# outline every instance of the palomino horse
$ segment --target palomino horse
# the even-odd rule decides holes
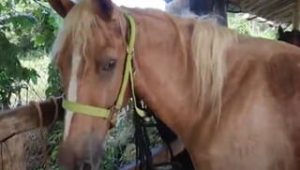
[[[296,30],[295,29],[289,32],[289,31],[284,32],[282,28],[283,27],[279,27],[278,32],[278,40],[284,41],[297,46],[300,47],[300,31]]]
[[[156,125],[160,135],[162,139],[167,145],[171,147],[170,149],[171,149],[174,155],[171,158],[168,148],[164,147],[160,148],[159,150],[155,150],[156,152],[153,156],[153,162],[154,164],[171,161],[180,165],[186,170],[188,169],[191,170],[193,169],[193,166],[191,162],[190,157],[187,152],[183,147],[181,142],[179,141],[178,141],[177,137],[163,122],[158,119],[160,118],[155,117],[156,121]],[[52,1],[49,1],[52,7],[55,8],[59,15],[60,14],[64,18],[66,14],[65,11],[68,11],[73,5],[72,1],[68,0],[58,1],[56,0]],[[203,19],[216,19],[211,17],[207,17],[205,18],[200,18]],[[191,17],[198,17],[195,15],[190,12]],[[147,110],[148,113],[152,113],[153,114],[151,110]],[[179,4],[176,1],[175,3],[178,7]],[[76,0],[73,0],[73,2],[78,3]],[[189,13],[184,13],[185,17],[188,17],[185,15]],[[168,11],[171,12],[173,11]]]
[[[203,170],[269,170],[284,169],[291,170],[300,169],[300,65],[300,49],[289,44],[267,40],[242,36],[225,28],[205,22],[175,17],[160,11],[135,9],[122,9],[117,7],[109,0],[83,0],[68,11],[64,11],[67,15],[63,26],[53,47],[53,53],[56,57],[58,66],[62,74],[66,97],[63,105],[67,110],[65,124],[64,139],[60,152],[60,162],[67,169],[97,169],[101,162],[102,145],[110,125],[110,121],[116,110],[130,98],[136,95],[144,101],[164,123],[178,135],[183,142],[191,156],[195,168]],[[136,107],[137,112],[143,117],[143,112]]]

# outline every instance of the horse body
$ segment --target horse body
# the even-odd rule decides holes
[[[299,121],[299,111],[296,111],[299,100],[299,78],[296,78],[299,73],[299,68],[296,63],[299,63],[299,50],[280,45],[276,46],[273,42],[269,42],[260,40],[240,40],[236,46],[229,49],[227,72],[223,93],[223,102],[222,113],[218,127],[214,127],[217,121],[210,121],[212,114],[202,120],[203,123],[197,122],[198,129],[202,129],[207,134],[194,143],[195,149],[199,143],[203,145],[200,149],[203,157],[199,156],[195,162],[200,162],[199,166],[206,165],[213,169],[298,169],[296,161],[299,155],[294,149],[300,144],[295,137],[299,127],[296,122],[292,123],[289,119],[294,119],[294,121]],[[287,48],[295,53],[286,52]],[[286,57],[294,55],[293,59]],[[280,98],[281,95],[285,95],[285,98]],[[275,49],[271,53],[269,49]],[[191,146],[191,144],[186,144],[186,146]],[[207,130],[208,126],[212,129]],[[294,105],[289,104],[291,101]],[[285,110],[288,109],[295,108],[291,110]],[[292,71],[290,67],[294,68]],[[204,122],[211,122],[206,124]],[[260,47],[261,49],[255,48]]]
[[[167,32],[171,34],[172,30],[160,30],[172,26],[163,26],[168,22],[168,18],[163,22],[156,25],[151,23],[151,19],[147,20],[139,14],[143,23],[139,27],[139,40],[136,53],[136,73],[137,89],[146,102],[165,123],[178,134],[189,151],[197,168],[214,169],[296,169],[296,162],[298,153],[294,153],[294,147],[298,148],[297,133],[300,127],[296,122],[300,120],[299,105],[300,80],[299,76],[300,50],[285,44],[259,39],[240,37],[226,48],[224,54],[227,72],[222,95],[222,112],[218,122],[218,115],[208,112],[210,108],[204,109],[199,106],[199,87],[192,86],[196,78],[190,79],[194,73],[192,55],[190,52],[193,23],[187,21],[178,26],[185,39],[181,40],[175,29],[172,36],[168,39],[161,38],[160,32]],[[176,42],[182,50],[175,49],[171,46],[164,47],[163,44],[171,44]],[[147,37],[147,29],[151,30],[151,36]],[[207,33],[207,39],[212,38],[217,39],[221,37],[211,37]],[[202,43],[208,43],[204,38]],[[155,28],[149,28],[151,24]],[[145,24],[147,28],[143,28]],[[160,45],[156,44],[160,41]]]
[[[299,134],[300,126],[300,49],[287,44],[260,39],[241,36],[225,28],[205,22],[201,22],[191,19],[183,19],[171,16],[165,13],[153,10],[147,10],[127,9],[137,22],[137,36],[135,48],[134,67],[135,71],[134,78],[137,93],[162,121],[179,136],[191,156],[196,169],[213,170],[262,170],[285,169],[289,170],[300,169],[299,159],[300,153],[300,138]],[[55,50],[58,57],[58,61],[66,89],[70,78],[70,65],[71,55],[75,49],[87,48],[81,54],[83,60],[78,69],[77,101],[86,104],[109,107],[115,101],[121,82],[125,49],[124,41],[127,24],[120,9],[116,7],[107,6],[108,1],[100,2],[100,10],[89,3],[97,0],[88,0],[82,2],[74,7],[66,18],[66,25],[59,37],[57,44],[62,44]],[[107,121],[74,113],[62,149],[61,156],[68,168],[81,167],[86,161],[87,157],[94,162],[89,162],[91,167],[98,167],[100,158],[99,147],[108,129]],[[110,72],[111,61],[118,61],[113,72]],[[79,46],[81,40],[88,43]],[[95,8],[101,12],[90,12]],[[77,38],[87,34],[84,38]]]

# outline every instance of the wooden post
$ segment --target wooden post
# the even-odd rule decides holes
[[[4,142],[5,141],[11,137],[17,134],[31,130],[37,128],[39,128],[41,123],[44,127],[48,126],[53,122],[54,118],[55,108],[55,104],[51,101],[40,102],[39,104],[41,108],[43,120],[42,121],[44,122],[40,122],[39,115],[37,110],[34,105],[23,106],[13,110],[3,111],[5,112],[0,112],[0,142]],[[60,98],[57,100],[59,108],[59,113],[63,113],[61,106],[62,99]],[[59,114],[60,119],[62,115],[63,114]]]
[[[29,133],[23,133],[28,131],[32,134],[29,134],[43,139],[42,134],[39,129],[38,131],[29,131],[34,129],[40,128],[41,123],[45,127],[49,126],[55,119],[56,105],[52,100],[39,103],[40,108],[42,113],[43,120],[40,122],[39,114],[37,108],[33,105],[23,106],[13,110],[8,110],[4,112],[0,112],[0,166],[0,170],[26,170],[28,162],[28,148],[27,150],[28,142],[37,142],[38,138],[35,138],[35,141],[31,141],[28,137]],[[56,101],[58,108],[58,119],[62,119],[63,111],[61,105],[62,99],[57,97]]]
[[[26,137],[22,134],[14,136],[13,137],[9,139],[5,142],[1,143],[1,161],[0,165],[3,170],[26,170],[26,156],[25,152],[26,152],[24,148],[25,144],[24,137]]]
[[[300,30],[300,0],[295,0],[295,8],[294,15],[293,28],[297,30]]]

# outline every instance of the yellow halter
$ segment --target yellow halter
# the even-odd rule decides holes
[[[146,115],[144,111],[137,107],[135,93],[134,88],[133,73],[133,69],[132,62],[134,55],[134,48],[136,37],[136,25],[135,21],[133,17],[127,14],[125,14],[126,17],[129,23],[130,32],[130,36],[129,41],[127,46],[126,55],[125,68],[122,82],[121,86],[115,105],[113,105],[110,109],[82,104],[75,102],[64,100],[63,103],[63,107],[64,109],[72,111],[72,112],[91,116],[100,117],[105,119],[109,118],[112,113],[115,109],[119,110],[122,106],[124,99],[125,92],[128,82],[130,83],[130,88],[131,88],[134,105],[135,110],[138,115],[144,118],[146,118]]]

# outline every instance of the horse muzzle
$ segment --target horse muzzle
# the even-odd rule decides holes
[[[83,138],[79,141],[68,140],[68,139],[64,142],[60,148],[58,155],[59,164],[64,168],[62,169],[71,170],[99,170],[102,157],[104,152],[103,145],[103,140],[98,138],[93,135],[89,135],[84,138]]]

